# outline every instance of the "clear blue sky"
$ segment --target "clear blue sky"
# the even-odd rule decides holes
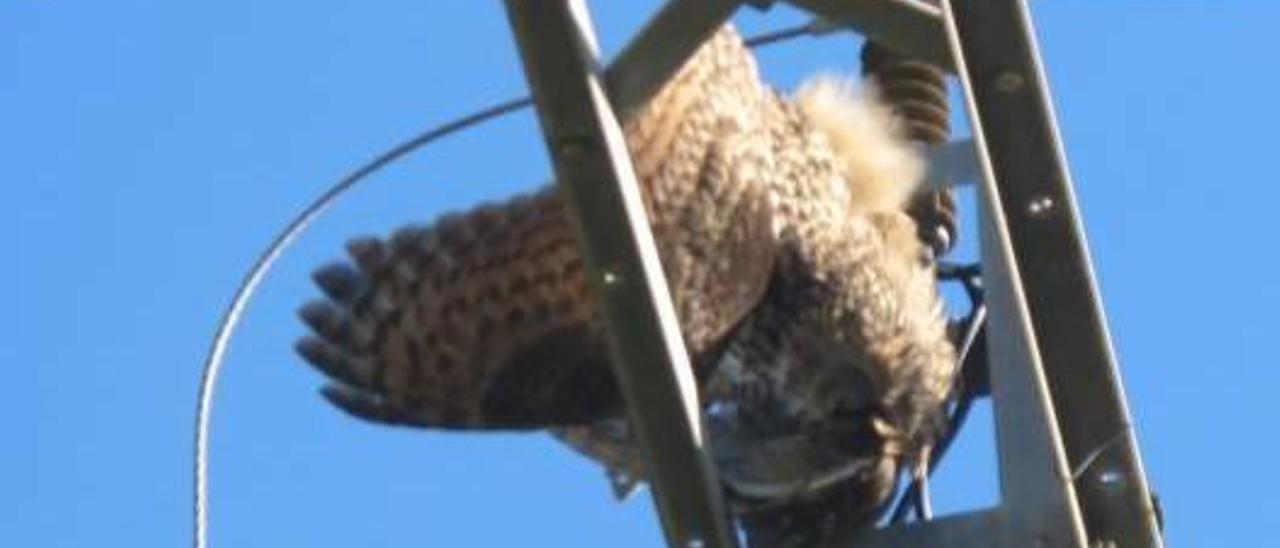
[[[522,92],[524,84],[499,2],[160,2],[63,2],[12,0],[0,3],[0,225],[6,248],[0,283],[17,308],[0,317],[0,355],[9,383],[0,404],[0,546],[182,546],[190,535],[191,412],[201,358],[223,307],[244,270],[284,221],[346,169],[424,127]],[[1171,546],[1258,546],[1280,518],[1271,459],[1280,360],[1274,353],[1280,293],[1274,234],[1280,197],[1274,133],[1280,126],[1273,34],[1280,7],[1258,2],[1040,2],[1036,7],[1042,44],[1149,475],[1164,498]],[[339,253],[341,241],[539,184],[549,172],[532,118],[526,113],[456,139],[382,173],[347,199],[298,244],[266,282],[234,343],[218,404],[213,459],[213,546],[498,546],[503,545],[654,546],[661,542],[646,495],[615,505],[598,470],[542,436],[447,435],[373,427],[337,414],[314,394],[321,379],[292,355],[291,341],[303,331],[292,310],[313,293],[307,271]],[[992,502],[989,414],[979,414],[937,488],[944,510]],[[817,68],[856,70],[857,41],[838,37],[780,46],[761,55],[768,78],[787,88]],[[594,6],[604,48],[612,52],[654,6],[653,1]],[[800,21],[793,11],[741,18],[748,32]]]

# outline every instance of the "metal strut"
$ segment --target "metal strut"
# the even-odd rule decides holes
[[[983,134],[992,177],[987,186],[1004,214],[1014,255],[1008,261],[1016,264],[1025,292],[1025,300],[1056,415],[1072,482],[1091,544],[1143,547],[1162,546],[1145,472],[1142,468],[1099,297],[1026,1],[1020,0],[943,1],[955,58],[963,58],[962,82],[970,101],[970,116],[975,134]]]
[[[591,284],[606,324],[615,374],[628,406],[630,422],[649,468],[651,489],[669,546],[692,548],[726,548],[736,546],[735,537],[730,531],[713,463],[705,449],[697,390],[623,135],[606,93],[606,85],[589,16],[582,0],[506,0],[507,12],[517,40],[547,146],[579,236]],[[659,87],[651,84],[630,84],[642,97]],[[699,43],[685,40],[682,44],[691,52]],[[681,64],[676,62],[658,70],[668,72]],[[663,59],[680,61],[679,55],[666,55]],[[630,81],[620,76],[615,82]]]

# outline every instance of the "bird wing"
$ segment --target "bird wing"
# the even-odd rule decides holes
[[[576,239],[555,191],[549,190],[496,206],[483,206],[464,215],[447,216],[431,226],[399,229],[388,241],[370,238],[354,240],[347,247],[354,264],[335,263],[316,271],[314,278],[328,297],[307,303],[299,313],[314,333],[298,341],[297,349],[308,361],[335,380],[323,392],[334,404],[355,415],[375,421],[448,428],[531,427],[586,421],[612,413],[619,400],[608,367],[606,350],[584,276]]]
[[[387,240],[360,238],[347,246],[354,264],[336,263],[316,271],[315,280],[327,296],[304,305],[299,314],[314,332],[297,342],[298,353],[333,380],[322,392],[332,403],[356,416],[378,422],[456,429],[529,428],[582,425],[621,415],[622,403],[613,378],[603,326],[590,293],[576,235],[558,188],[552,187],[506,202],[443,218],[429,226],[403,228]],[[767,147],[755,127],[754,108],[762,90],[749,55],[732,29],[725,29],[702,47],[668,85],[624,127],[642,192],[688,349],[698,363],[709,363],[731,331],[761,298],[772,272],[776,250],[766,185],[760,181]]]

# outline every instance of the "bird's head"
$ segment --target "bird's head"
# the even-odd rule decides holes
[[[811,407],[800,414],[833,427],[845,421],[860,434],[850,442],[864,450],[866,435],[881,440],[877,449],[908,466],[919,462],[944,428],[943,413],[957,369],[956,352],[946,328],[946,320],[937,287],[932,253],[917,237],[913,220],[902,211],[852,215],[848,225],[848,245],[836,247],[841,250],[817,258],[826,263],[816,270],[826,273],[818,282],[790,337],[794,377],[788,380],[792,391],[807,394],[799,399]]]

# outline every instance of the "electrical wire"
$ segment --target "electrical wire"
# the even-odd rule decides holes
[[[507,101],[490,107],[476,113],[431,129],[412,138],[379,155],[342,178],[302,210],[275,238],[257,259],[241,282],[223,315],[204,363],[199,390],[196,417],[195,459],[194,548],[206,548],[208,540],[208,461],[211,414],[216,385],[231,335],[239,323],[246,305],[272,265],[286,248],[315,220],[335,202],[337,198],[366,177],[415,150],[434,141],[489,120],[529,106],[532,100],[526,97]]]
[[[787,41],[804,36],[818,36],[830,33],[841,28],[823,19],[814,19],[806,23],[774,31],[751,36],[744,39],[744,44],[750,48],[757,48]]]

